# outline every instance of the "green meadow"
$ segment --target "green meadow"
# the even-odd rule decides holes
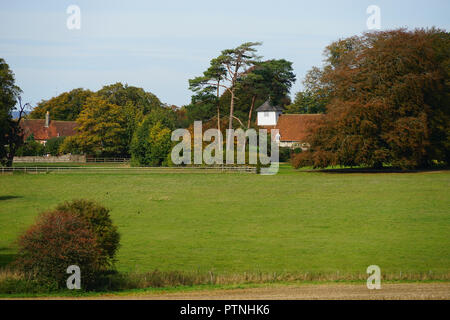
[[[212,272],[217,274],[268,273],[365,273],[367,266],[376,264],[386,273],[400,272],[450,274],[450,171],[442,171],[411,173],[331,173],[296,171],[285,164],[277,175],[267,176],[245,173],[56,173],[0,175],[0,266],[4,266],[13,260],[16,252],[15,238],[30,225],[40,212],[54,208],[58,203],[76,198],[94,199],[111,209],[111,215],[121,234],[121,246],[118,253],[117,270],[144,272],[157,269],[163,271]]]

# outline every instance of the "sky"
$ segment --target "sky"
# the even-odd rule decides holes
[[[292,96],[302,88],[302,81],[307,71],[314,66],[322,66],[324,48],[335,40],[369,31],[366,22],[370,15],[366,11],[371,4],[380,7],[381,30],[405,27],[410,29],[433,26],[450,31],[450,0],[383,0],[329,0],[298,1],[280,0],[175,1],[169,0],[162,1],[72,0],[0,0],[0,57],[6,60],[16,77],[16,83],[23,91],[22,100],[35,106],[39,102],[75,88],[98,90],[104,85],[120,82],[140,87],[157,95],[162,102],[179,106],[189,104],[191,93],[188,88],[188,79],[201,75],[208,66],[211,59],[219,55],[223,49],[233,48],[246,41],[263,41],[257,52],[265,59],[285,59],[292,62],[297,81],[290,92]],[[80,29],[68,29],[67,21],[71,14],[66,11],[71,4],[80,7]]]

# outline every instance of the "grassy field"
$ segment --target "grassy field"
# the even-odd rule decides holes
[[[136,174],[80,173],[0,175],[0,267],[13,260],[16,249],[14,242],[20,232],[26,229],[41,211],[53,208],[57,203],[75,198],[88,198],[97,200],[111,209],[112,217],[122,235],[117,267],[121,271],[135,271],[144,272],[149,270],[227,273],[261,272],[268,273],[364,273],[368,265],[377,264],[386,273],[450,273],[450,172],[351,174],[298,172],[284,165],[279,174],[272,176],[232,173],[213,174],[191,173],[150,173]]]

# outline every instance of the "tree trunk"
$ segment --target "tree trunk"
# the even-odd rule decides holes
[[[11,120],[10,128],[10,132],[8,136],[8,145],[9,149],[6,158],[5,165],[8,167],[12,167],[15,154],[18,149],[24,142],[22,134],[22,130],[20,126],[21,121],[23,117],[25,108],[30,105],[27,103],[22,105],[21,97],[19,95],[18,99],[19,105],[19,116],[17,121]],[[4,159],[0,159],[2,161]]]
[[[218,138],[218,144],[220,148],[222,148],[220,134],[221,136],[220,118],[220,100],[219,102],[220,96],[219,87],[220,81],[218,81],[217,88],[217,120]]]
[[[233,143],[233,134],[232,136],[231,131],[233,128],[233,120],[234,102],[234,86],[231,90],[230,112],[229,119],[229,132],[227,135],[227,144],[226,149],[229,150],[230,150],[231,143]]]
[[[22,135],[21,136],[20,122],[22,118],[22,112],[24,111],[20,111],[19,116],[17,122],[12,124],[11,132],[8,143],[9,148],[8,152],[6,156],[6,165],[7,167],[11,167],[13,166],[13,162],[16,152],[20,145],[24,143]]]
[[[373,167],[374,169],[378,169],[378,170],[383,168],[383,162],[379,161],[378,161],[374,163]]]
[[[251,124],[252,110],[253,110],[256,99],[256,98],[255,94],[252,98],[252,100],[250,109],[248,119],[247,129],[249,129]]]
[[[13,166],[13,162],[14,156],[10,157],[12,156],[8,155],[6,165],[6,167],[11,167]]]

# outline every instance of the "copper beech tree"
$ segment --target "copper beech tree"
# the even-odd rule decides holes
[[[403,29],[381,32],[372,32],[334,42],[325,49],[326,63],[318,80],[329,95],[325,114],[317,125],[311,129],[308,141],[310,145],[309,151],[298,154],[293,158],[294,167],[311,166],[322,168],[329,166],[365,166],[378,168],[386,165],[405,168],[427,167],[436,163],[448,164],[450,153],[450,90],[449,86],[450,52],[450,37],[448,32],[432,28],[409,31]]]

